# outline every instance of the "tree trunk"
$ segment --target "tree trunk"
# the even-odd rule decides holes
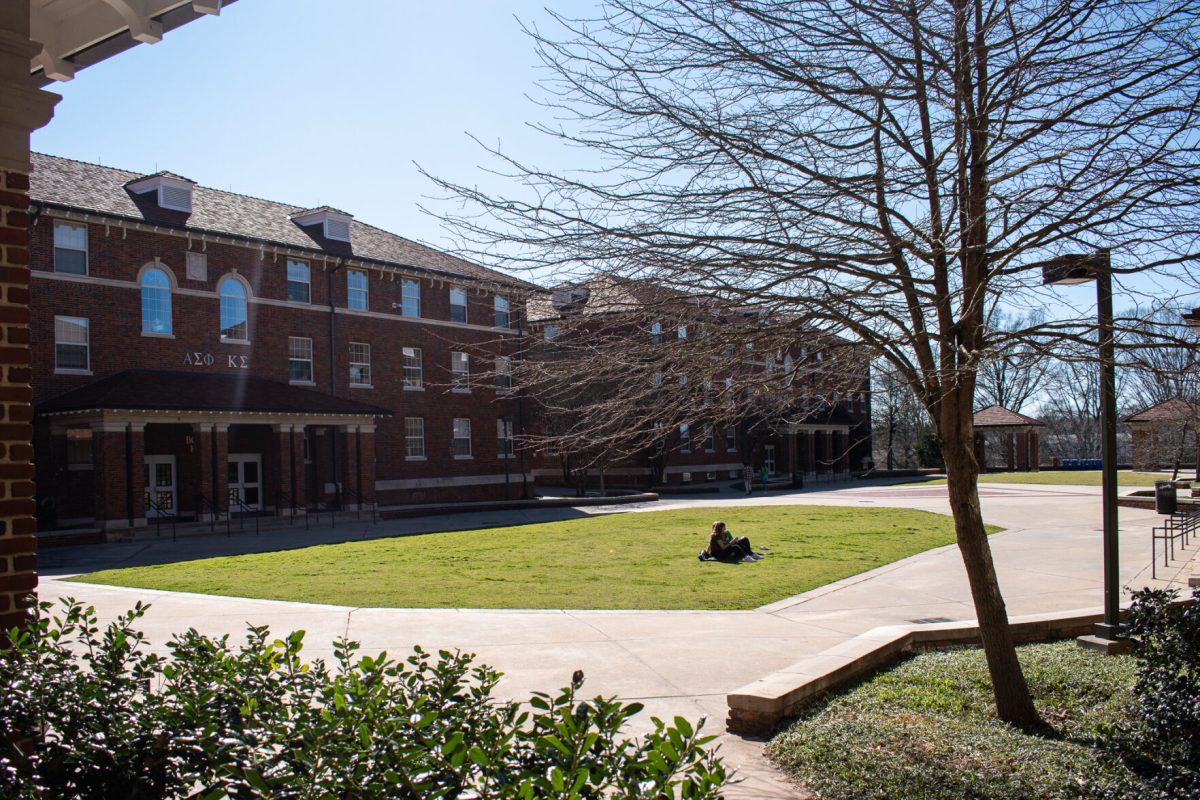
[[[1041,721],[1033,702],[1016,653],[982,517],[977,486],[978,467],[971,448],[962,445],[973,441],[972,434],[964,438],[960,435],[941,442],[946,467],[950,504],[955,524],[957,544],[967,573],[983,646],[994,690],[998,717],[1006,722],[1025,727],[1037,726]],[[972,433],[968,422],[966,434]]]

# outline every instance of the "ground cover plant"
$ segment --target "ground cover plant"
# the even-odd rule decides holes
[[[747,609],[757,607],[955,540],[950,517],[917,510],[779,506],[693,509],[600,516],[540,524],[410,536],[100,572],[78,578],[87,582],[222,595],[292,600],[364,607]],[[769,557],[755,564],[700,563],[696,554],[706,546],[711,522],[723,518],[733,532],[772,548]]]
[[[621,736],[622,726],[641,706],[605,699],[581,700],[582,673],[556,695],[535,694],[527,707],[490,697],[499,675],[462,654],[415,652],[404,660],[361,654],[352,642],[336,643],[334,664],[301,659],[303,631],[274,640],[264,628],[251,628],[242,645],[188,631],[174,637],[167,656],[153,655],[135,624],[146,608],[140,605],[101,630],[93,610],[65,600],[57,617],[45,603],[38,618],[0,641],[0,796],[14,800],[120,798],[131,800],[251,798],[355,798],[359,800],[509,800],[513,798],[672,798],[717,798],[727,776],[719,759],[705,748],[712,739],[681,717],[634,741]]]
[[[988,473],[979,475],[979,483],[1063,485],[1102,486],[1102,473],[1098,471],[1041,471],[1037,472]],[[1169,473],[1156,473],[1120,471],[1118,475],[1118,485],[1122,487],[1153,487],[1156,481],[1171,479]],[[946,485],[946,478],[913,481],[926,485]],[[1187,479],[1185,474],[1181,479]]]
[[[983,651],[972,649],[925,653],[811,708],[770,744],[769,754],[780,765],[828,800],[921,798],[925,800],[1016,800],[1105,796],[1126,799],[1158,797],[1150,783],[1110,756],[1104,741],[1119,726],[1131,724],[1137,664],[1132,656],[1110,657],[1083,650],[1072,641],[1018,647],[1019,656],[1037,706],[1053,730],[1027,733],[996,718]]]

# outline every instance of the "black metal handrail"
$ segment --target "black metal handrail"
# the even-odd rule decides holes
[[[355,519],[361,519],[361,514],[364,508],[369,511],[371,524],[376,521],[377,511],[377,503],[373,501],[369,503],[364,502],[363,497],[351,489],[343,487],[341,491],[342,499],[342,508],[344,511],[346,502],[349,498],[355,506]]]
[[[161,537],[162,531],[162,523],[164,518],[168,516],[168,511],[159,504],[154,501],[149,494],[145,494],[144,499],[147,510],[151,510],[155,512],[156,537]],[[176,527],[177,515],[173,512],[169,514],[173,542],[177,540],[177,531]]]
[[[196,498],[196,512],[198,517],[207,510],[210,518],[210,531],[215,533],[216,525],[221,518],[223,513],[219,510],[211,499],[202,494],[197,494]],[[227,536],[231,536],[230,514],[224,512],[224,517]]]
[[[285,509],[289,510],[288,519],[289,527],[293,526],[297,518],[302,507],[298,505],[290,493],[280,491],[277,511],[281,512]],[[309,525],[307,512],[305,515],[305,526],[307,531]]]
[[[229,499],[230,505],[230,516],[232,516],[235,506],[240,514],[239,519],[239,530],[244,532],[245,526],[245,519],[249,516],[253,518],[256,536],[260,534],[260,525],[259,521],[260,517],[259,509],[250,507],[243,502],[240,496],[231,495]]]
[[[1200,508],[1186,511],[1178,511],[1165,519],[1163,525],[1152,528],[1152,577],[1156,579],[1157,557],[1157,541],[1163,541],[1163,551],[1164,567],[1169,566],[1170,561],[1175,558],[1175,542],[1179,540],[1181,549],[1188,546],[1192,537],[1200,530]]]

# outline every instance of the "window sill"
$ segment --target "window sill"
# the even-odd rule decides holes
[[[376,388],[371,384],[352,383],[348,385],[352,389],[371,389]]]
[[[497,388],[496,391],[496,396],[509,396],[513,394],[513,389],[501,389]]]
[[[173,339],[177,337],[172,333],[142,331],[140,336],[150,338]]]
[[[496,457],[501,460],[510,460],[516,458],[515,454],[509,454],[505,455],[501,454]]]
[[[451,393],[462,394],[471,394],[472,390],[469,388],[464,388],[458,387],[460,388],[453,388]]]
[[[422,462],[427,461],[427,456],[406,456],[405,459],[406,462]]]
[[[289,385],[296,386],[316,386],[316,382],[310,380],[306,381],[298,380],[289,380]]]
[[[473,455],[453,455],[454,460],[473,460]]]
[[[88,369],[58,368],[54,370],[55,374],[68,375],[90,376],[93,375],[92,370]]]
[[[247,339],[235,339],[223,338],[219,340],[221,344],[244,346],[251,346],[251,341]]]
[[[426,391],[423,386],[410,386],[406,385],[402,387],[404,391],[420,392]]]

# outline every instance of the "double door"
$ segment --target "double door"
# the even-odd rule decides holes
[[[144,501],[146,518],[168,517],[177,515],[177,483],[176,458],[172,455],[149,455],[144,457],[143,467]]]
[[[231,513],[258,511],[262,510],[262,485],[261,454],[229,454],[227,468],[229,507]]]

